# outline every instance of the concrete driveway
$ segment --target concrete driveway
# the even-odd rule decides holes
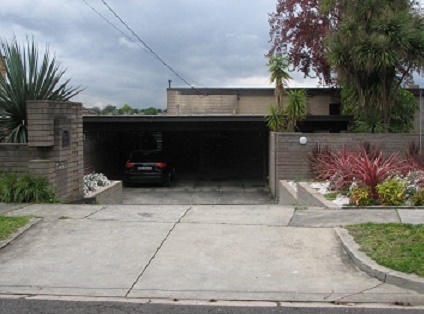
[[[0,294],[10,294],[96,296],[132,298],[149,298],[204,300],[258,300],[340,302],[404,302],[424,304],[424,296],[412,291],[403,289],[380,282],[353,267],[347,254],[343,251],[333,228],[289,227],[294,212],[293,208],[274,205],[234,205],[230,206],[210,205],[188,205],[172,206],[154,205],[142,206],[34,205],[10,212],[9,215],[33,215],[45,217],[10,245],[0,250]]]
[[[173,182],[170,188],[158,186],[142,186],[123,188],[123,204],[132,205],[227,205],[255,205],[276,203],[270,194],[269,188],[263,180],[229,180],[213,181],[190,179],[184,178]]]

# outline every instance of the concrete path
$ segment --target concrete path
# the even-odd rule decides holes
[[[216,181],[203,181],[186,179],[174,182],[170,188],[160,187],[132,187],[123,189],[123,204],[132,205],[229,205],[237,205],[242,204],[263,205],[275,202],[270,194],[268,186],[261,180]]]
[[[0,250],[0,294],[97,296],[129,298],[144,298],[204,300],[250,300],[273,301],[397,303],[424,305],[424,295],[384,283],[365,274],[354,267],[347,253],[343,250],[333,226],[345,225],[352,219],[356,222],[364,220],[383,222],[407,220],[424,221],[424,211],[403,212],[395,217],[390,210],[385,215],[371,211],[335,211],[301,210],[275,205],[206,206],[192,205],[169,206],[157,205],[112,206],[68,205],[35,205],[11,211],[9,215],[32,215],[44,218],[10,245]]]

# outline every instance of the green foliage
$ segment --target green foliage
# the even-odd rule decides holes
[[[152,107],[150,107],[148,108],[143,110],[143,113],[146,115],[157,115],[157,113],[158,113],[156,108]]]
[[[354,119],[353,131],[360,133],[408,133],[412,131],[415,114],[419,108],[419,105],[414,96],[411,92],[401,89],[397,91],[395,102],[390,112],[390,126],[385,125],[377,109],[373,107],[368,108],[366,112],[358,112],[356,106],[358,101],[354,96],[353,90],[346,87],[341,90],[341,98],[344,110],[344,114],[353,115]]]
[[[133,112],[133,108],[128,104],[124,104],[121,109],[123,113],[124,113],[128,114]]]
[[[3,78],[0,74],[0,115],[8,116],[11,118],[4,122],[3,128],[6,130],[4,135],[6,142],[27,142],[27,127],[26,104],[27,100],[42,100],[67,101],[77,94],[82,90],[78,87],[76,88],[68,87],[69,79],[61,82],[65,70],[60,69],[60,64],[55,57],[51,58],[47,47],[42,57],[39,54],[38,49],[34,41],[27,41],[25,46],[20,47],[15,39],[9,42],[5,40],[0,42],[0,55],[5,56],[6,78]]]
[[[265,120],[267,125],[271,131],[278,132],[282,131],[284,127],[285,123],[285,119],[284,115],[279,106],[271,106],[270,110],[270,114],[265,117]]]
[[[112,114],[117,110],[116,107],[116,106],[111,105],[107,105],[107,106],[103,108],[102,113],[103,115],[107,115]]]
[[[347,226],[349,232],[360,246],[362,250],[379,264],[401,272],[412,273],[424,277],[424,225],[398,224],[383,224],[368,223],[364,224]]]
[[[383,130],[397,131],[399,125],[392,128],[391,123],[391,114],[395,107],[401,83],[406,79],[410,78],[412,71],[419,69],[423,65],[424,45],[424,21],[418,11],[413,10],[413,2],[401,0],[384,0],[380,1],[370,0],[361,1],[357,0],[342,0],[337,2],[341,19],[338,25],[338,30],[334,31],[326,38],[327,60],[337,74],[338,83],[344,88],[348,89],[350,109],[361,118],[361,129],[368,128],[376,132],[381,129],[379,123],[383,124]],[[403,111],[399,108],[399,113]]]
[[[40,177],[27,173],[22,174],[6,173],[1,175],[0,176],[0,202],[11,203],[28,203],[32,202],[39,203],[50,203],[58,201],[45,178]]]
[[[266,122],[268,127],[273,131],[278,132],[282,131],[287,132],[292,132],[296,131],[297,127],[297,122],[301,121],[305,119],[307,114],[307,94],[305,90],[302,89],[298,90],[292,90],[287,92],[288,98],[288,104],[283,110],[281,106],[271,106],[270,110],[270,114],[265,117]]]
[[[284,111],[284,113],[287,118],[287,131],[292,132],[296,130],[297,126],[297,122],[305,119],[307,114],[307,95],[306,90],[302,89],[298,89],[294,90],[287,91],[288,99],[288,104]]]
[[[292,78],[287,71],[288,65],[288,58],[280,55],[278,56],[271,56],[269,60],[269,71],[271,75],[270,78],[270,82],[275,84],[275,95],[277,100],[277,104],[281,109],[283,105],[284,86],[287,85],[287,81]]]
[[[424,206],[424,190],[422,189],[413,194],[412,199],[412,205],[415,206]]]
[[[414,127],[414,123],[415,114],[419,108],[419,104],[416,100],[414,95],[410,92],[402,89],[398,91],[393,108],[391,109],[390,116],[390,126],[389,131],[393,133],[408,133],[412,131]]]
[[[369,186],[356,186],[350,191],[349,195],[349,199],[351,204],[358,206],[366,206],[373,205],[375,202],[372,197],[372,195],[371,190]]]
[[[328,193],[324,195],[327,200],[335,200],[337,197],[338,193],[336,192],[332,192]]]
[[[379,184],[375,187],[378,194],[378,198],[381,205],[390,206],[399,206],[404,204],[406,197],[406,192],[407,184],[405,181],[393,178],[389,180]]]
[[[0,241],[4,240],[14,233],[20,228],[24,226],[29,222],[30,218],[28,217],[10,217],[0,216]]]

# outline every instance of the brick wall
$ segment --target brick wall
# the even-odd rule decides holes
[[[0,171],[28,171],[47,178],[60,199],[64,201],[72,201],[83,197],[83,130],[81,110],[81,103],[41,101],[28,101],[27,106],[28,128],[28,144],[0,144]]]
[[[275,196],[276,188],[276,183],[280,180],[305,180],[311,177],[306,162],[306,156],[316,144],[327,145],[333,148],[353,147],[366,141],[383,149],[386,155],[397,151],[401,154],[405,153],[410,142],[419,143],[419,134],[362,134],[344,133],[337,134],[325,133],[280,133],[270,132],[270,143],[269,150],[270,154],[269,181],[271,191]],[[307,144],[302,146],[299,142],[299,138],[303,136],[307,138]]]
[[[36,158],[37,152],[35,148],[28,147],[28,144],[12,144],[0,143],[0,171],[5,172],[9,171],[22,172],[28,172],[28,160]]]

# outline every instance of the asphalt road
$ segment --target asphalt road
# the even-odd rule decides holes
[[[246,306],[183,305],[148,303],[95,302],[50,301],[40,300],[16,299],[0,299],[0,314],[106,314],[135,314],[139,313],[160,314],[223,314],[336,314],[340,313],[351,314],[396,314],[400,313],[409,314],[422,314],[424,309],[398,308],[370,308],[348,307],[298,307],[270,306],[266,307]]]

